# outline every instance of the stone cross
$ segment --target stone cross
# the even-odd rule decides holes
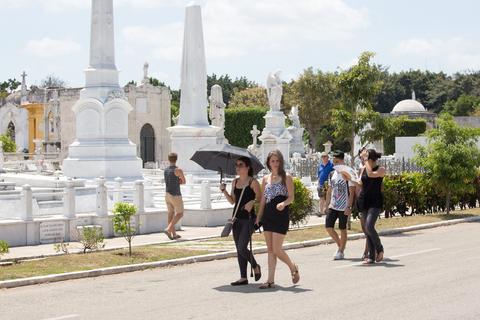
[[[258,136],[261,132],[257,129],[257,125],[253,125],[253,129],[250,132],[252,136],[253,140],[253,146],[256,146],[257,144],[257,138]]]

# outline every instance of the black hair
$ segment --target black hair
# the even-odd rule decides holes
[[[381,158],[382,154],[375,151],[377,150],[374,149],[369,149],[367,150],[368,156],[368,160],[376,161],[377,160]]]
[[[339,151],[334,151],[333,156],[335,158],[339,159],[344,160],[345,154],[343,151],[337,150]]]
[[[247,157],[241,157],[236,160],[236,161],[240,161],[244,163],[247,168],[248,166],[248,176],[253,177],[254,174],[253,169],[251,164],[251,160]]]
[[[359,149],[358,152],[358,156],[360,156],[363,151],[366,150],[366,147],[363,147]]]

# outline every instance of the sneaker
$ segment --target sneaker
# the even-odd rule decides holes
[[[343,260],[344,258],[344,253],[338,250],[337,250],[334,256],[333,260]]]

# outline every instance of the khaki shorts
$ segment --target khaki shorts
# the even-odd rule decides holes
[[[165,196],[165,200],[167,207],[169,213],[183,213],[184,211],[184,206],[182,198],[182,196],[174,196],[166,192]]]

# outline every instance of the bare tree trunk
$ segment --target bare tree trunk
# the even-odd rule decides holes
[[[451,194],[450,190],[447,191],[446,200],[446,214],[448,215],[450,212],[450,202]]]

